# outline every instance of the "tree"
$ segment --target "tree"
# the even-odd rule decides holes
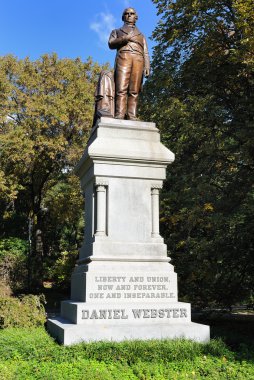
[[[0,125],[1,129],[0,140],[0,161],[1,165],[0,176],[0,207],[2,211],[2,236],[11,235],[28,238],[30,242],[29,271],[29,277],[30,287],[42,280],[43,263],[57,243],[53,243],[52,231],[48,228],[56,214],[56,209],[52,211],[54,203],[58,204],[59,211],[65,209],[65,215],[58,215],[59,224],[66,222],[65,216],[70,212],[72,217],[74,212],[70,208],[80,207],[81,199],[78,180],[71,180],[70,172],[77,161],[81,156],[91,126],[93,114],[94,92],[97,76],[101,68],[89,59],[84,63],[79,59],[58,59],[56,54],[46,55],[33,62],[28,59],[18,60],[12,56],[0,57]],[[62,206],[59,205],[57,191],[62,191],[65,183],[76,193],[76,205],[70,205],[62,198]],[[75,211],[80,216],[83,211],[79,209]],[[17,218],[22,222],[14,224]],[[55,197],[53,201],[53,188],[55,192]],[[49,215],[53,216],[49,224]],[[15,227],[15,231],[11,230],[11,225]],[[48,207],[46,200],[52,207]],[[63,183],[62,188],[58,183]]]
[[[252,275],[254,267],[253,250],[254,250],[253,231],[254,194],[253,187],[254,154],[253,103],[252,99],[253,79],[253,35],[254,11],[250,0],[197,1],[183,0],[154,0],[161,18],[153,34],[156,43],[152,65],[153,73],[145,85],[142,106],[142,116],[156,122],[162,133],[164,143],[176,154],[176,161],[169,169],[166,185],[162,197],[162,229],[165,236],[180,278],[180,291],[183,297],[190,299],[201,305],[214,304],[230,305],[245,298],[249,299],[253,293]]]

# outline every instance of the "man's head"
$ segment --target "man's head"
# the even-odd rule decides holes
[[[134,10],[136,9],[129,7],[131,8],[126,8],[123,12],[122,17],[122,21],[129,24],[134,24],[134,26],[137,20],[138,20],[138,16],[136,11]]]

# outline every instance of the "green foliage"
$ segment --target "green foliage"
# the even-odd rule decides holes
[[[1,239],[0,242],[0,262],[4,260],[6,256],[15,258],[18,257],[21,259],[21,257],[25,257],[27,255],[28,249],[28,242],[18,238],[14,237],[10,237],[10,238]]]
[[[117,343],[107,342],[102,342],[87,344],[80,344],[69,347],[60,346],[54,342],[42,328],[38,329],[7,329],[0,332],[0,362],[1,378],[6,379],[57,379],[61,378],[66,379],[138,379],[142,380],[147,379],[204,379],[251,379],[254,374],[253,362],[244,360],[244,355],[241,361],[237,361],[237,354],[229,350],[222,341],[214,340],[204,345],[187,341],[152,341],[142,342],[138,341]]]
[[[63,250],[78,250],[83,227],[82,220],[83,201],[78,178],[73,177],[72,170],[81,156],[92,124],[94,101],[94,93],[98,74],[102,68],[90,59],[83,63],[80,59],[58,59],[56,54],[45,54],[39,60],[31,61],[27,58],[19,60],[12,56],[5,56],[0,58],[0,162],[0,237],[16,236],[29,241],[28,271],[29,286],[35,291],[41,284],[50,266]]]
[[[0,241],[0,281],[8,286],[9,285],[14,292],[22,290],[26,287],[27,275],[27,268],[28,246],[28,242],[18,238],[14,237],[2,239]]]
[[[253,101],[252,97],[254,64],[253,53],[253,34],[251,30],[254,22],[253,1],[224,1],[154,0],[161,18],[153,34],[156,44],[154,51],[152,76],[147,80],[144,89],[142,105],[142,118],[156,122],[162,133],[163,142],[177,155],[173,165],[169,168],[167,180],[162,194],[161,233],[165,238],[180,281],[179,288],[181,297],[203,307],[216,304],[229,306],[244,299],[250,299],[253,293],[254,248],[253,231],[254,194],[253,190],[254,156]]]
[[[85,344],[79,344],[71,346],[60,346],[42,329],[34,329],[33,334],[30,334],[28,329],[9,329],[1,332],[1,340],[4,346],[0,347],[0,357],[6,360],[13,359],[17,355],[24,360],[28,360],[32,358],[39,360],[43,360],[50,358],[57,363],[64,361],[72,361],[78,358],[100,361],[107,363],[119,362],[124,363],[133,364],[137,363],[141,360],[147,362],[160,362],[164,363],[177,361],[188,360],[204,355],[211,355],[219,358],[223,356],[228,360],[233,360],[234,355],[221,340],[213,340],[207,344],[200,344],[188,341],[181,340],[147,341],[128,341],[119,343],[107,342],[101,342]]]
[[[54,282],[54,285],[59,288],[64,289],[68,289],[71,281],[71,275],[73,271],[77,258],[77,251],[68,252],[64,250],[50,269],[50,276]]]
[[[13,327],[32,327],[39,326],[44,324],[46,320],[46,316],[44,306],[45,301],[44,296],[26,295],[21,298],[9,297],[4,298],[0,298],[0,328],[3,329]]]

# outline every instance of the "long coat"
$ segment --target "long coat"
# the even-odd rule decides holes
[[[132,29],[125,24],[121,28],[113,30],[110,35],[108,44],[109,44],[110,49],[117,49],[117,53],[124,51],[130,51],[134,53],[141,54],[144,58],[144,69],[150,69],[150,63],[147,44],[145,36],[142,34],[136,26]],[[126,44],[123,43],[123,37],[127,35],[131,35],[131,37],[134,41],[130,41]]]

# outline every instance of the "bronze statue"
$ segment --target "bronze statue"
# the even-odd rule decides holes
[[[117,49],[117,53],[115,63],[115,118],[120,119],[126,118],[130,120],[137,120],[137,102],[142,83],[143,76],[148,77],[150,72],[150,65],[147,44],[145,37],[138,29],[135,25],[138,18],[137,12],[132,8],[126,8],[121,16],[124,24],[120,29],[116,29],[112,31],[108,42],[110,49]]]

